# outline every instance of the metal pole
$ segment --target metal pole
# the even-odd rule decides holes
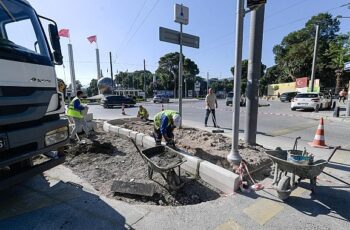
[[[143,61],[144,69],[144,75],[143,73],[144,77],[143,81],[144,79],[144,84],[143,88],[145,95],[145,102],[147,97],[146,96],[146,69],[145,58]]]
[[[234,99],[233,104],[234,110],[233,114],[232,135],[232,145],[231,150],[227,158],[228,161],[234,163],[240,163],[241,159],[242,159],[240,155],[238,150],[239,138],[239,129],[240,107],[240,99],[241,91],[240,93],[241,81],[241,69],[242,57],[243,35],[244,11],[244,0],[237,0],[236,24],[235,56],[234,83]]]
[[[312,93],[314,90],[314,82],[316,69],[317,53],[318,45],[319,29],[319,25],[316,25],[316,30],[315,41],[314,48],[313,59],[312,66],[311,81],[311,85],[310,89]]]
[[[181,117],[182,115],[182,85],[183,77],[182,79],[183,73],[183,68],[182,45],[182,29],[183,25],[184,24],[180,23],[180,49],[179,66],[179,98],[179,113]]]
[[[100,63],[99,50],[100,49],[96,48],[96,56],[97,70],[97,79],[100,79],[101,77],[101,75],[100,70],[101,72],[100,67]]]
[[[113,73],[112,58],[112,54],[113,53],[109,52],[110,62],[110,73],[112,81],[112,90],[114,90],[114,86]]]
[[[251,145],[256,145],[256,133],[257,129],[258,109],[258,82],[261,72],[262,40],[263,42],[263,31],[264,17],[265,5],[263,4],[258,8],[252,11],[251,17],[250,34],[250,46],[248,66],[247,97],[247,110],[246,114],[244,139],[246,144]]]
[[[69,43],[68,46],[68,50],[70,66],[71,83],[72,87],[71,95],[73,95],[75,96],[77,92],[76,87],[75,71],[74,64],[73,51],[72,44]]]
[[[350,116],[350,82],[349,80],[348,89],[348,94],[347,101],[346,112],[346,116]]]
[[[207,94],[209,94],[209,72],[207,72]]]

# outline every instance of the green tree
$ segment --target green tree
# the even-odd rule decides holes
[[[350,60],[350,48],[349,35],[340,35],[333,41],[329,44],[329,48],[327,49],[326,54],[330,59],[329,67],[333,69],[336,77],[336,86],[335,91],[336,93],[340,91],[341,86],[343,82],[343,78],[345,74],[344,69],[344,64],[345,62]]]
[[[98,94],[97,79],[92,79],[90,83],[88,88],[87,89],[87,93],[89,97],[93,96]]]
[[[333,71],[328,64],[330,60],[326,53],[329,48],[329,44],[336,39],[340,23],[337,18],[333,18],[331,14],[327,13],[320,13],[320,14],[313,16],[310,20],[306,22],[305,27],[299,30],[292,32],[285,36],[280,44],[276,45],[273,49],[275,56],[275,61],[280,72],[280,80],[285,79],[289,79],[294,80],[298,77],[311,75],[315,34],[315,25],[319,25],[320,33],[318,45],[319,45],[318,50],[316,72],[316,78],[320,79],[323,85],[328,86],[332,84],[332,79]]]
[[[174,89],[174,95],[177,95],[178,83],[179,60],[180,54],[177,52],[171,53],[166,54],[160,58],[159,63],[158,69],[156,71],[156,75],[159,79],[158,84],[160,88],[170,90]],[[198,66],[190,59],[183,57],[184,69],[184,79],[188,80],[189,87],[191,87],[194,82],[194,78],[199,72]]]

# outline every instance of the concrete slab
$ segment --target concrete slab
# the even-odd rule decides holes
[[[283,210],[284,208],[282,205],[274,201],[266,199],[260,198],[258,198],[258,200],[248,207],[242,211],[246,214],[253,220],[259,224],[262,225],[266,224],[267,222]]]
[[[134,195],[146,196],[150,197],[153,196],[155,189],[155,188],[154,184],[148,183],[130,182],[126,181],[122,181],[116,180],[117,181],[113,181],[113,183],[111,187],[111,191],[119,193],[133,194]]]
[[[216,228],[214,229],[217,230],[243,230],[244,228],[238,224],[233,220],[229,220],[229,221],[225,223],[220,225]]]

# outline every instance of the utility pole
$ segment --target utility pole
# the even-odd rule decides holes
[[[248,67],[247,98],[247,104],[244,139],[246,144],[251,145],[256,145],[257,120],[258,116],[258,82],[261,72],[262,40],[263,42],[263,30],[264,20],[265,4],[262,4],[253,10],[251,15],[250,36],[250,46]],[[234,95],[236,97],[240,95]]]
[[[209,94],[209,72],[207,72],[207,94]]]
[[[70,44],[69,42],[68,47],[69,61],[70,67],[71,83],[71,96],[72,94],[74,98],[77,92],[76,87],[76,85],[75,70],[74,65],[73,50],[71,42]]]
[[[101,78],[100,61],[99,50],[100,49],[96,48],[96,56],[97,70],[97,79],[99,80]]]
[[[112,58],[112,54],[113,53],[109,52],[110,64],[110,71],[112,82],[112,92],[114,90],[114,86],[113,73]]]
[[[241,162],[241,157],[238,150],[239,138],[239,129],[240,107],[240,99],[241,91],[240,93],[241,81],[241,69],[242,57],[243,35],[244,13],[244,0],[237,0],[236,24],[235,55],[234,83],[234,99],[233,104],[234,112],[233,110],[232,137],[232,145],[231,150],[227,158],[228,161],[237,164]]]
[[[310,89],[312,93],[314,90],[314,82],[316,69],[317,55],[318,44],[319,32],[319,25],[316,25],[316,30],[315,39],[314,50],[313,57],[312,68],[311,81],[311,85]]]
[[[182,91],[183,73],[183,63],[182,46],[182,39],[183,23],[180,23],[180,40],[179,38],[180,44],[180,49],[179,66],[179,99],[179,113],[181,117],[182,115]]]
[[[144,74],[143,72],[144,78],[144,80],[143,78],[144,82],[143,88],[145,95],[145,102],[147,97],[146,96],[146,67],[145,58],[143,61],[144,69]]]

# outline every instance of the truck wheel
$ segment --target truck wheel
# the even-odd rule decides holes
[[[226,106],[229,106],[229,104],[230,103],[226,102]]]
[[[297,109],[295,108],[291,108],[292,111],[295,111]]]
[[[11,165],[10,166],[11,171],[15,172],[19,172],[29,168],[33,166],[33,162],[31,158],[24,160]]]

